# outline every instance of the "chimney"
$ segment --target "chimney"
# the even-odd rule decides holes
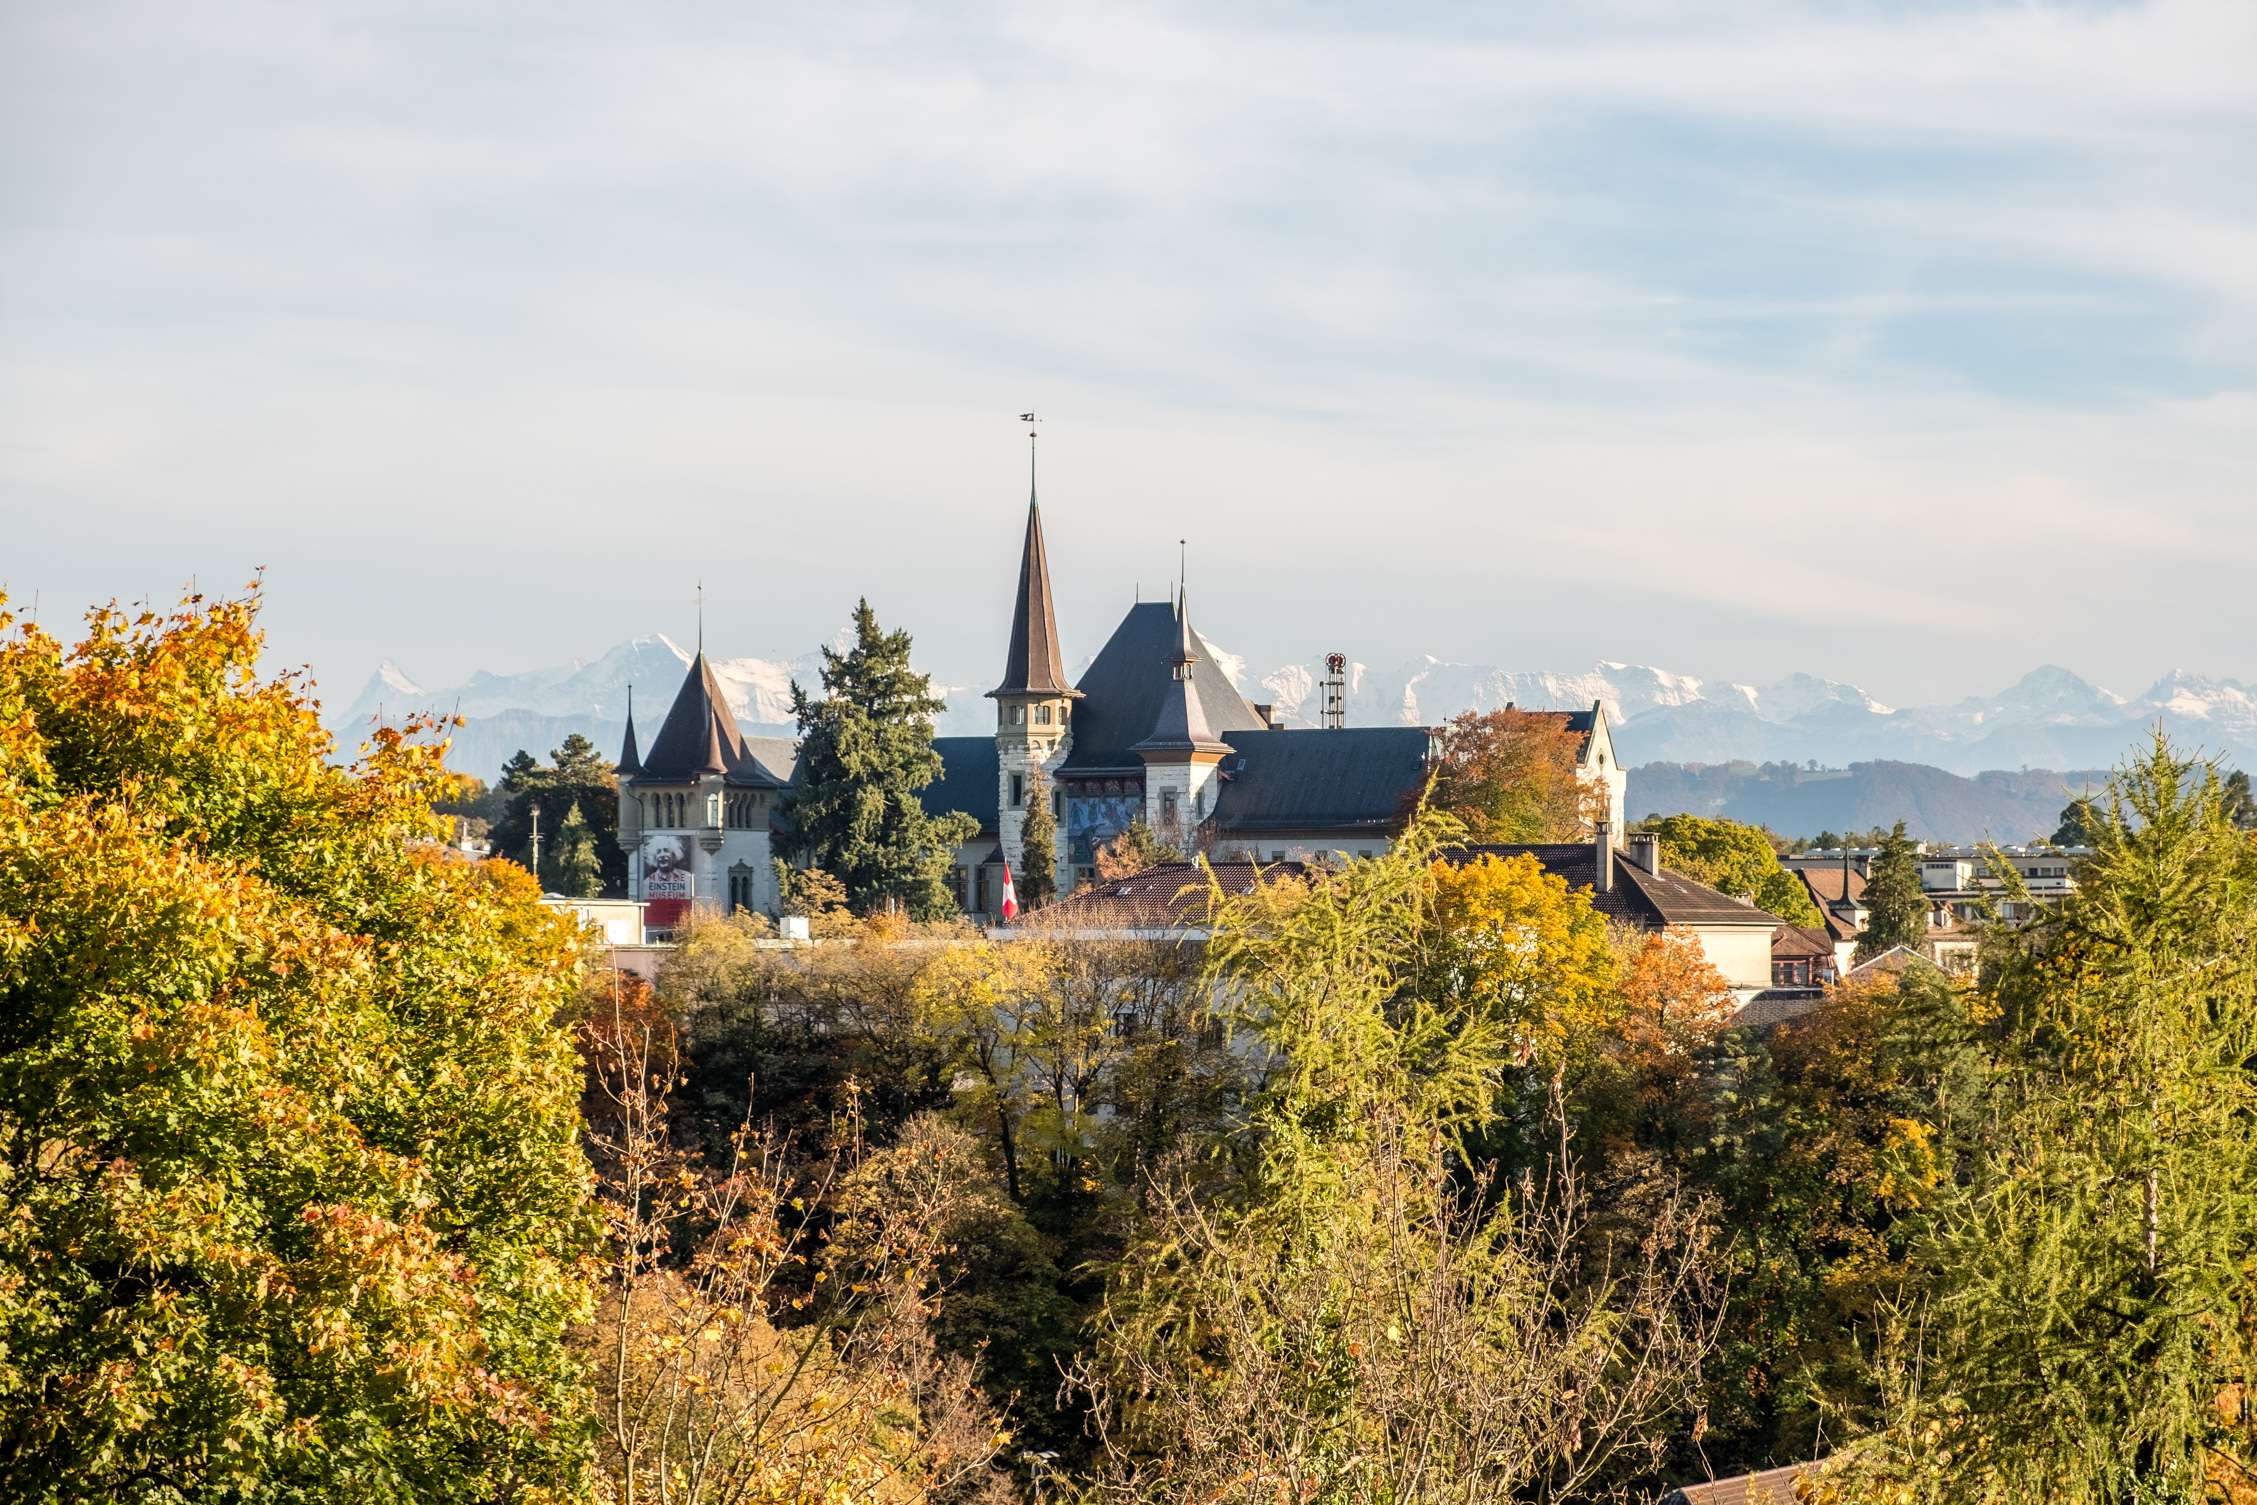
[[[1661,871],[1661,843],[1658,835],[1650,832],[1634,834],[1630,837],[1631,860],[1650,874],[1658,875]]]
[[[1265,730],[1274,730],[1278,729],[1274,703],[1252,703],[1252,708]]]
[[[1611,893],[1614,885],[1614,850],[1609,823],[1602,817],[1596,824],[1595,835],[1596,872],[1594,888],[1601,894]]]

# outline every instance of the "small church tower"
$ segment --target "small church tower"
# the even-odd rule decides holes
[[[1064,802],[1056,774],[1072,747],[1071,709],[1081,692],[1068,685],[1062,664],[1039,507],[1030,485],[1030,502],[1005,669],[1001,683],[987,695],[997,703],[998,800],[997,831],[1002,854],[1017,872],[1034,860],[1020,849],[1028,799],[1035,797],[1039,770],[1043,797],[1055,802],[1057,840],[1049,859],[1059,892],[1067,889]]]
[[[1193,850],[1198,829],[1213,811],[1217,766],[1232,750],[1214,735],[1193,677],[1198,641],[1189,621],[1187,592],[1179,594],[1171,682],[1163,692],[1152,732],[1130,749],[1145,763],[1145,822],[1157,837],[1187,853]]]

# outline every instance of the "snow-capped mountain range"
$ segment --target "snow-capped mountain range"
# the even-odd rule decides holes
[[[2181,746],[2245,766],[2257,765],[2257,690],[2239,681],[2173,670],[2135,698],[2116,694],[2054,665],[2036,669],[1997,694],[1925,707],[1891,708],[1850,684],[1802,673],[1762,686],[1708,680],[1649,666],[1604,660],[1581,672],[1518,671],[1428,657],[1387,670],[1353,663],[1348,671],[1347,714],[1350,724],[1420,724],[1512,703],[1533,710],[1607,706],[1624,763],[1817,762],[1828,767],[1881,759],[1933,765],[1961,774],[2017,768],[2091,769],[2119,763],[2146,730],[2160,722]],[[455,762],[467,770],[489,775],[519,746],[543,754],[574,730],[616,750],[633,684],[644,740],[654,733],[692,655],[661,634],[621,642],[597,658],[512,674],[477,673],[458,687],[425,688],[388,661],[331,725],[346,742],[378,716],[392,720],[418,709],[461,714]],[[817,654],[794,657],[714,659],[713,667],[747,733],[788,734],[791,682],[816,683]],[[1315,725],[1321,664],[1285,664],[1255,677],[1242,659],[1208,645],[1216,660],[1252,699],[1271,702],[1286,725]],[[947,687],[942,733],[977,735],[991,729],[991,709],[976,688]]]

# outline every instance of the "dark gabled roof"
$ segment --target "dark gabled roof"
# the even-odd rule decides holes
[[[767,786],[780,782],[753,757],[737,726],[724,693],[702,651],[692,660],[682,685],[636,777],[645,782],[683,782],[704,774],[724,774],[730,783]]]
[[[798,774],[798,744],[794,738],[766,737],[747,737],[742,739],[748,757],[772,783],[782,787],[796,781]]]
[[[1039,509],[1031,494],[1005,669],[1001,683],[988,694],[995,696],[1024,693],[1061,695],[1072,693],[1063,669]]]
[[[1215,817],[1219,832],[1361,830],[1391,831],[1401,825],[1407,805],[1424,786],[1428,769],[1429,733],[1420,727],[1370,727],[1333,730],[1230,731],[1223,739],[1232,750],[1219,766],[1220,787]]]
[[[1229,749],[1212,734],[1192,675],[1203,658],[1196,635],[1189,623],[1187,597],[1177,604],[1177,645],[1170,659],[1170,681],[1160,696],[1155,721],[1147,735],[1130,749],[1135,755],[1223,754]]]
[[[1130,749],[1150,733],[1158,721],[1162,699],[1174,686],[1172,662],[1178,650],[1179,636],[1175,608],[1169,601],[1134,604],[1084,674],[1077,687],[1084,697],[1073,710],[1071,751],[1062,768],[1066,772],[1142,772],[1142,759]],[[1190,680],[1209,731],[1226,742],[1232,732],[1263,729],[1263,721],[1206,651],[1192,667]]]
[[[1796,1482],[1815,1465],[1804,1464],[1781,1467],[1759,1473],[1683,1485],[1662,1498],[1662,1505],[1797,1505]]]
[[[943,761],[941,775],[919,792],[919,800],[928,814],[969,813],[980,821],[980,834],[992,837],[996,834],[999,785],[999,761],[996,740],[987,736],[935,737],[932,745]]]
[[[1853,904],[1862,902],[1867,882],[1865,875],[1852,867],[1846,872],[1838,865],[1798,865],[1790,869],[1804,883],[1814,902],[1822,908],[1843,902],[1846,887],[1848,899]]]
[[[1592,842],[1561,844],[1476,844],[1453,849],[1453,859],[1472,861],[1485,854],[1506,857],[1522,853],[1533,855],[1546,870],[1562,878],[1570,888],[1592,889],[1592,907],[1605,917],[1643,929],[1655,929],[1675,925],[1759,925],[1774,929],[1783,923],[1778,917],[1672,872],[1649,873],[1618,851],[1613,864],[1614,882],[1610,892],[1597,892],[1597,850]]]

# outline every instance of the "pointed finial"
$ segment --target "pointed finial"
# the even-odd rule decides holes
[[[1187,540],[1179,537],[1179,579],[1178,588],[1179,606],[1187,584]]]
[[[701,578],[696,586],[697,636],[697,652],[702,658],[703,646],[703,612],[704,596]]]
[[[1030,411],[1021,414],[1019,419],[1029,424],[1028,435],[1030,442],[1030,507],[1036,505],[1036,442],[1037,435],[1035,425],[1040,421],[1034,412]]]

